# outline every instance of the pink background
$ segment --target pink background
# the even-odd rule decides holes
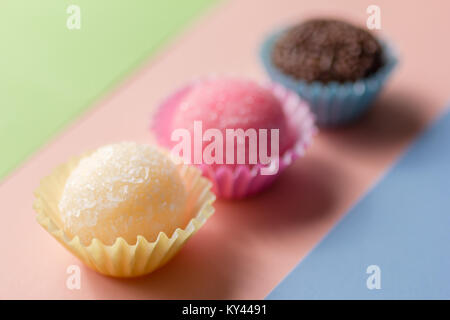
[[[305,256],[355,202],[372,186],[419,132],[441,112],[449,97],[450,69],[450,46],[446,39],[450,26],[448,1],[376,1],[381,8],[382,32],[396,44],[400,55],[400,65],[372,112],[358,124],[345,129],[324,131],[315,140],[307,155],[284,173],[272,188],[254,198],[235,202],[216,201],[216,213],[205,226],[167,266],[148,276],[130,280],[121,280],[104,277],[86,268],[38,225],[32,208],[33,192],[42,177],[48,174],[54,166],[71,156],[110,142],[132,139],[147,142],[152,138],[147,130],[152,109],[171,91],[194,77],[212,73],[241,74],[258,80],[265,78],[257,57],[258,47],[264,36],[273,29],[312,15],[324,14],[348,18],[365,25],[367,7],[373,1],[231,0],[220,3],[179,36],[139,71],[42,149],[23,166],[7,178],[0,186],[0,199],[2,219],[0,226],[1,242],[0,298],[58,298],[62,299],[117,298],[232,298],[263,299],[277,283]],[[66,268],[72,264],[81,265],[82,290],[69,290],[66,286]]]

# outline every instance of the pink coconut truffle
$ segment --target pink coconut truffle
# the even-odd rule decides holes
[[[212,181],[214,191],[218,197],[226,199],[240,199],[256,194],[272,184],[282,171],[303,155],[315,132],[314,118],[307,104],[295,93],[276,83],[258,84],[254,82],[237,78],[221,77],[204,79],[189,83],[167,97],[162,103],[153,118],[151,128],[158,142],[163,146],[170,149],[174,155],[182,156],[187,161],[200,167],[204,175]]]
[[[245,131],[249,129],[255,129],[258,134],[260,129],[267,129],[267,149],[269,154],[272,146],[270,129],[279,129],[279,154],[283,153],[289,146],[288,131],[288,123],[280,100],[268,89],[251,81],[233,78],[220,78],[203,81],[192,87],[179,102],[179,106],[173,116],[171,126],[172,130],[180,128],[187,129],[194,138],[194,121],[201,121],[203,133],[208,129],[219,129],[224,139],[223,144],[223,158],[226,153],[226,129],[241,129]],[[247,165],[249,160],[249,140],[236,139],[234,144],[235,148],[234,154],[236,163],[237,149],[240,144],[245,144],[245,160]],[[203,140],[202,145],[203,150],[211,142]],[[259,152],[258,154],[258,163],[260,163]],[[259,133],[257,137],[259,147]]]

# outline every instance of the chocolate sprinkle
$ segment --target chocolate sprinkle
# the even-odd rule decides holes
[[[332,81],[342,82],[355,81],[369,76],[378,70],[382,65],[382,49],[380,44],[372,34],[365,30],[342,21],[323,19],[313,19],[292,27],[281,35],[275,44],[272,54],[272,62],[286,74],[308,82],[317,81],[325,83]]]

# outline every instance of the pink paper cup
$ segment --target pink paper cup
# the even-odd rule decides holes
[[[267,175],[261,174],[261,169],[270,166],[261,164],[251,165],[233,165],[221,164],[212,166],[205,164],[195,164],[213,184],[212,191],[221,199],[240,199],[257,194],[271,185],[284,170],[288,167],[298,158],[303,156],[317,130],[314,116],[310,110],[310,106],[294,92],[276,83],[266,83],[261,86],[270,90],[281,103],[287,119],[289,131],[288,135],[292,140],[289,147],[278,157],[278,170],[275,174]],[[150,129],[154,134],[158,143],[162,146],[170,149],[172,145],[171,136],[172,128],[171,124],[173,116],[186,95],[195,86],[203,81],[197,80],[178,90],[164,100],[161,104],[152,118]]]

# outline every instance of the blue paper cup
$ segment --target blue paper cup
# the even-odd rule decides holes
[[[319,126],[326,127],[337,126],[347,124],[357,119],[361,116],[369,109],[373,102],[380,92],[397,63],[397,58],[391,46],[384,41],[381,42],[383,50],[383,58],[384,64],[379,70],[369,77],[353,82],[340,83],[338,82],[331,82],[324,84],[316,81],[309,83],[305,81],[296,79],[284,73],[273,64],[271,56],[274,45],[276,41],[283,31],[280,31],[268,36],[262,44],[260,50],[260,58],[265,69],[272,81],[277,82],[292,90],[309,103],[312,111],[316,117],[316,122]]]

